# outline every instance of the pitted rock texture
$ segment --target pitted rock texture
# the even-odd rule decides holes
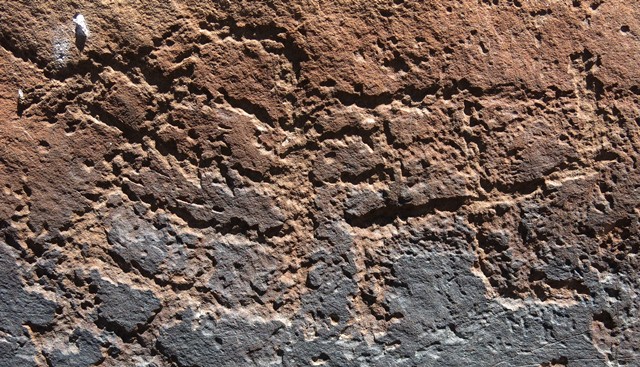
[[[640,366],[640,173],[640,7],[635,1],[605,0],[519,1],[514,0],[390,1],[77,1],[0,1],[0,366],[496,366]],[[73,17],[80,12],[86,21],[88,38],[76,33]]]

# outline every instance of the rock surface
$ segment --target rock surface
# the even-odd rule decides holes
[[[497,366],[640,366],[640,172],[640,8],[632,0],[519,1],[515,0],[449,1],[144,1],[130,2],[1,1],[0,12],[0,366]],[[78,35],[74,15],[83,14],[87,31]]]

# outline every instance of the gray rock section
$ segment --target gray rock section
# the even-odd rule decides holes
[[[165,329],[158,340],[157,349],[170,358],[179,366],[236,366],[259,365],[279,365],[281,352],[278,346],[282,343],[282,333],[284,325],[279,321],[249,320],[239,315],[235,316],[228,316],[220,320],[207,316],[194,319],[192,313],[188,313],[182,322],[177,325]]]
[[[95,337],[92,333],[84,329],[76,329],[69,338],[69,342],[74,345],[78,349],[78,353],[70,353],[60,350],[53,351],[47,358],[48,362],[51,367],[86,367],[94,365],[101,361],[103,357],[100,346],[101,346],[100,340]]]
[[[277,268],[277,259],[260,249],[256,244],[248,241],[237,243],[218,242],[210,244],[212,256],[216,263],[216,269],[208,284],[208,288],[215,294],[218,302],[227,307],[236,307],[248,305],[267,291],[272,277],[271,273]]]
[[[160,266],[166,258],[169,251],[168,246],[170,239],[165,232],[156,229],[153,224],[140,219],[134,214],[127,211],[122,211],[112,218],[112,227],[108,234],[108,239],[112,246],[112,254],[118,261],[123,263],[128,267],[134,267],[138,269],[144,274],[151,276],[158,272]]]
[[[384,334],[376,336],[374,344],[368,344],[359,330],[348,328],[350,301],[356,292],[356,286],[350,276],[348,262],[339,263],[333,255],[315,254],[307,284],[312,291],[303,299],[303,307],[287,327],[276,321],[252,322],[232,316],[223,316],[219,321],[209,317],[189,318],[175,326],[164,329],[158,341],[158,349],[180,366],[261,365],[276,363],[286,366],[301,366],[319,364],[326,366],[535,366],[554,361],[567,361],[570,366],[605,366],[604,356],[595,349],[590,339],[592,306],[585,304],[570,306],[526,304],[514,311],[485,296],[486,290],[481,280],[470,271],[475,257],[471,254],[444,251],[424,252],[395,256],[391,266],[396,279],[389,288],[384,301],[393,322]],[[314,318],[312,326],[304,317],[310,313]],[[310,338],[309,327],[314,328]],[[281,355],[281,361],[275,357]]]
[[[161,309],[161,303],[151,290],[141,290],[130,287],[124,284],[115,284],[98,278],[94,280],[97,284],[97,294],[96,299],[100,301],[98,309],[98,323],[104,324],[119,335],[125,338],[148,323],[151,318]]]
[[[392,312],[404,315],[402,321],[393,325],[379,341],[397,347],[386,358],[390,364],[394,361],[406,361],[395,365],[433,365],[518,366],[544,364],[553,358],[570,360],[573,366],[605,366],[603,356],[596,351],[589,339],[591,322],[588,306],[583,304],[568,307],[552,305],[531,304],[516,310],[510,310],[484,297],[485,289],[480,279],[470,272],[474,258],[469,255],[435,252],[416,256],[401,256],[394,265],[400,283],[407,286],[393,288],[386,299]]]
[[[51,301],[36,293],[25,291],[19,277],[19,271],[10,247],[0,240],[0,366],[35,366],[34,356],[35,352],[33,345],[23,325],[27,325],[36,331],[47,328],[52,324],[57,306],[55,302]]]
[[[161,215],[148,220],[136,210],[120,209],[108,219],[110,226],[107,235],[110,246],[109,253],[119,266],[127,271],[135,269],[145,277],[152,278],[163,283],[173,282],[172,275],[177,274],[182,274],[189,271],[189,265],[187,260],[189,256],[187,248],[196,246],[197,238],[192,234],[182,232],[170,225],[166,217]]]

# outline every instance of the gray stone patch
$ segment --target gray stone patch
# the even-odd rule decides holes
[[[19,277],[19,270],[10,248],[4,242],[0,242],[0,321],[0,366],[34,366],[34,347],[27,335],[23,325],[27,325],[36,331],[50,327],[53,322],[57,306],[55,302],[51,301],[36,293],[26,291],[23,286]]]
[[[150,320],[161,308],[160,300],[156,297],[152,291],[136,289],[124,284],[116,284],[100,279],[96,273],[92,274],[97,287],[97,294],[96,299],[100,301],[98,309],[98,323],[104,323],[108,329],[111,329],[121,336],[125,337],[147,324]]]
[[[571,366],[605,366],[604,356],[595,349],[590,339],[591,305],[580,303],[571,306],[525,302],[518,308],[508,308],[494,300],[487,298],[484,283],[470,271],[474,258],[471,254],[440,251],[397,256],[392,265],[397,278],[388,288],[384,303],[393,319],[387,331],[376,335],[373,344],[367,342],[361,330],[349,328],[352,318],[350,301],[358,289],[350,277],[347,264],[334,263],[331,255],[318,255],[309,273],[307,284],[313,291],[303,298],[303,307],[286,327],[277,322],[254,324],[232,318],[219,320],[208,319],[188,320],[164,330],[158,342],[161,351],[182,366],[259,365],[273,357],[274,350],[280,350],[283,366],[321,365],[328,366],[536,366],[553,361],[569,361]],[[225,341],[231,334],[233,342],[228,346]]]
[[[103,357],[100,346],[101,346],[100,340],[87,330],[83,329],[76,329],[69,338],[69,342],[74,345],[78,349],[78,353],[72,353],[62,350],[54,350],[46,359],[51,367],[86,367],[94,365],[101,361]]]
[[[203,316],[196,318],[191,313],[179,324],[163,330],[157,342],[157,348],[179,366],[256,366],[281,365],[281,350],[279,346],[284,325],[280,321],[251,320],[240,315],[232,316],[226,316],[218,320],[210,316]]]
[[[228,307],[244,306],[256,302],[260,302],[260,297],[266,292],[273,282],[272,272],[276,270],[277,263],[276,258],[261,248],[259,244],[249,241],[236,242],[232,241],[221,241],[210,243],[210,253],[215,262],[215,271],[208,283],[209,289],[215,293],[217,301]]]

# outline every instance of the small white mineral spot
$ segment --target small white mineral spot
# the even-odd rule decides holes
[[[18,89],[18,93],[17,108],[17,112],[18,116],[22,116],[23,113],[25,108],[26,108],[26,103],[24,94],[22,90],[23,89]]]
[[[75,30],[76,34],[76,37],[86,38],[89,36],[89,32],[84,16],[81,14],[76,14],[73,19],[73,23],[74,22],[76,26]]]

